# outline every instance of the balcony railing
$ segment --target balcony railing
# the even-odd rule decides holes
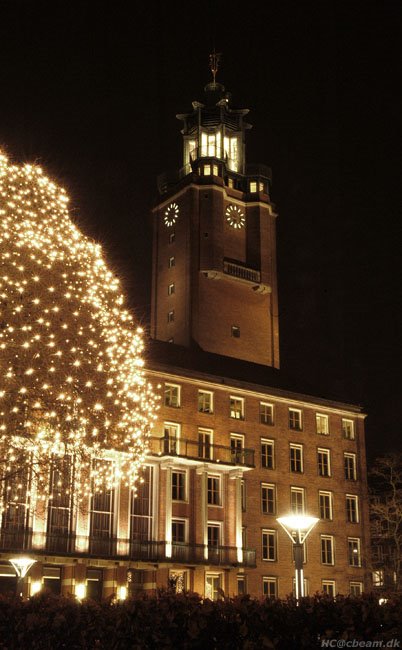
[[[175,456],[207,462],[237,466],[254,467],[254,449],[234,449],[230,447],[208,443],[185,439],[179,439],[171,437],[150,437],[150,452],[152,455],[165,456]]]
[[[235,277],[241,279],[251,282],[256,283],[260,283],[261,275],[259,271],[231,262],[224,260],[224,273]]]
[[[246,549],[241,549],[241,561],[239,561],[237,548],[225,546],[205,546],[201,544],[181,543],[145,540],[118,539],[114,537],[90,537],[74,535],[55,535],[43,533],[33,533],[32,530],[20,531],[0,530],[0,551],[5,552],[19,552],[39,554],[45,554],[54,553],[60,556],[67,556],[151,562],[153,563],[166,562],[223,566],[243,566],[252,567],[256,566],[256,550]]]
[[[202,544],[177,543],[173,542],[168,545],[164,542],[158,541],[145,541],[143,542],[131,541],[129,555],[131,560],[142,560],[156,562],[163,562],[170,561],[178,563],[215,565],[219,566],[226,565],[241,565],[252,567],[256,565],[256,554],[255,550],[247,549],[242,549],[242,562],[238,562],[238,552],[236,547],[218,546],[208,546],[207,549]]]

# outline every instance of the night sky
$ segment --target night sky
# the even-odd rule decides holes
[[[150,209],[157,198],[156,177],[161,171],[181,167],[180,123],[174,115],[189,111],[193,100],[203,101],[203,87],[211,78],[207,59],[214,46],[223,56],[217,79],[233,94],[233,107],[250,108],[247,161],[268,164],[273,168],[273,198],[278,210],[278,261],[282,367],[313,394],[361,404],[368,414],[367,435],[369,456],[401,447],[400,410],[402,391],[400,352],[401,302],[399,184],[400,139],[396,136],[401,108],[395,89],[401,84],[398,54],[402,17],[400,0],[371,2],[287,1],[247,2],[239,9],[229,2],[131,4],[131,14],[121,1],[105,6],[87,1],[60,3],[3,0],[0,5],[0,145],[14,162],[37,162],[70,192],[72,217],[85,233],[103,243],[108,261],[121,277],[138,320],[147,327],[149,321],[151,253]]]

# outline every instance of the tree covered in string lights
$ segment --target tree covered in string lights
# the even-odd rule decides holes
[[[39,167],[11,165],[5,156],[0,155],[0,477],[7,484],[3,507],[7,501],[15,503],[28,492],[31,499],[52,497],[49,479],[52,470],[66,460],[73,469],[72,482],[58,481],[59,490],[72,489],[81,501],[95,491],[114,488],[118,481],[133,488],[147,449],[147,437],[155,417],[156,403],[154,395],[144,376],[141,354],[143,350],[142,331],[134,326],[131,314],[125,309],[118,281],[105,264],[100,247],[81,233],[69,217],[67,196],[64,190],[45,176]]]

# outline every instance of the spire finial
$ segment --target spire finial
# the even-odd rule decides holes
[[[216,76],[221,58],[221,53],[216,53],[214,47],[213,53],[209,55],[210,68],[213,76],[213,82],[215,85],[216,81]]]

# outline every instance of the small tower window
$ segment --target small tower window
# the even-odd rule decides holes
[[[219,174],[219,170],[218,165],[215,165],[215,163],[212,167],[212,173],[214,176],[218,176]]]
[[[174,231],[170,233],[169,234],[169,244],[171,244],[175,242],[175,233]]]
[[[196,140],[188,140],[187,139],[186,144],[185,164],[187,164],[191,163],[191,159],[195,157],[196,144]]]
[[[250,184],[250,193],[253,193],[257,192],[257,182],[255,181],[251,181]]]
[[[168,268],[173,268],[175,265],[175,258],[176,257],[173,256],[169,257],[168,266]]]
[[[173,295],[175,292],[175,285],[176,284],[172,283],[168,285],[168,295]]]
[[[232,325],[231,329],[231,333],[232,337],[236,338],[240,338],[240,327],[236,326],[237,325]]]
[[[228,178],[228,187],[230,188],[234,188],[234,180],[232,178]]]
[[[238,139],[235,135],[234,137],[225,136],[224,141],[224,155],[227,160],[228,168],[234,171],[238,171],[239,162],[238,155]]]
[[[174,310],[170,310],[172,311],[169,311],[167,317],[168,323],[170,323],[174,322]]]
[[[259,191],[261,192],[265,192],[265,185],[264,183],[260,181],[259,184]]]
[[[211,165],[204,165],[203,172],[204,170],[204,176],[210,176],[211,174]]]
[[[221,134],[219,130],[217,133],[210,133],[202,132],[201,137],[201,157],[214,157],[221,158]]]

